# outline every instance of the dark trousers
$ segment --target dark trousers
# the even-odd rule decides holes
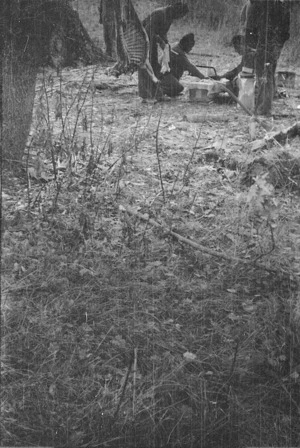
[[[258,94],[257,98],[256,113],[264,115],[268,115],[271,113],[272,103],[276,90],[275,76],[277,64],[283,44],[276,42],[275,37],[273,41],[269,42],[267,46],[260,40],[257,48],[256,65],[257,89]]]
[[[149,74],[145,68],[139,68],[138,71],[138,88],[139,96],[144,99],[159,99],[163,97],[163,93],[160,84],[154,83]]]
[[[290,13],[288,7],[283,3],[271,0],[265,1],[251,0],[251,6],[248,10],[246,24],[246,33],[245,40],[246,48],[255,46],[256,50],[255,60],[253,63],[257,80],[257,87],[258,94],[257,99],[256,110],[257,114],[268,115],[271,113],[275,82],[275,72],[280,53],[285,42],[289,37]],[[245,60],[250,56],[246,51]]]
[[[160,80],[161,86],[163,93],[170,97],[174,97],[180,94],[184,89],[184,88],[177,78],[175,78],[171,73],[167,73],[161,76]]]
[[[115,23],[113,22],[105,22],[107,23],[103,23],[103,31],[104,39],[106,50],[106,54],[111,57],[116,55],[116,36]]]
[[[106,50],[107,55],[112,56],[116,56],[116,28],[115,21],[114,2],[111,0],[102,0],[100,4],[99,10],[100,14],[100,23],[103,24],[103,34]]]

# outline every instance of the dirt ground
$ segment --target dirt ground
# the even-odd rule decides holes
[[[42,70],[38,76],[32,127],[27,147],[29,156],[24,158],[24,166],[30,164],[30,176],[35,180],[49,182],[53,177],[53,148],[55,148],[59,169],[65,170],[71,162],[74,168],[82,170],[90,156],[96,154],[99,181],[120,193],[124,204],[135,204],[140,207],[153,206],[168,198],[172,209],[172,197],[177,204],[179,217],[183,207],[188,208],[189,218],[199,219],[203,216],[210,215],[217,205],[246,191],[241,181],[249,166],[262,156],[272,157],[274,151],[287,153],[298,161],[300,157],[300,136],[288,140],[287,144],[268,145],[268,150],[259,143],[269,134],[258,123],[254,130],[251,118],[229,98],[219,96],[209,103],[191,101],[187,92],[169,101],[157,103],[144,103],[138,95],[137,84],[137,73],[116,78],[107,74],[107,66],[98,65],[64,70],[58,75],[53,69]],[[210,31],[184,23],[180,27],[172,26],[169,35],[170,42],[174,42],[185,33],[193,31],[196,37],[196,45],[190,56],[191,61],[198,65],[214,66],[219,75],[238,64],[240,59],[231,46],[221,45],[219,32]],[[298,68],[295,89],[281,89],[282,96],[274,101],[273,116],[266,120],[269,133],[283,130],[300,120],[300,73]],[[101,44],[102,32],[96,9],[88,13],[92,23],[85,23],[86,14],[81,16],[92,37]],[[33,183],[33,197],[40,197],[40,186]],[[279,68],[296,69],[280,62]],[[181,81],[189,82],[190,78],[186,73]],[[228,202],[223,212],[228,214]],[[51,189],[51,181],[47,188]]]
[[[176,172],[185,169],[193,153],[193,160],[208,160],[213,156],[213,164],[207,165],[209,174],[219,166],[217,161],[235,157],[239,160],[250,162],[254,154],[249,148],[249,117],[231,101],[223,103],[220,99],[208,104],[190,102],[187,92],[182,95],[166,103],[144,104],[138,96],[137,87],[137,74],[122,76],[118,79],[106,75],[106,66],[92,66],[73,69],[64,69],[59,77],[51,69],[41,72],[37,86],[35,102],[35,119],[31,134],[37,126],[41,125],[41,117],[44,109],[40,102],[45,102],[50,108],[52,139],[60,144],[66,137],[66,133],[72,134],[70,138],[80,146],[88,143],[95,147],[109,145],[110,158],[116,157],[128,143],[135,150],[129,149],[140,169],[156,170],[157,160],[155,153],[155,144],[159,146],[163,170]],[[191,61],[197,65],[214,67],[219,75],[240,63],[240,57],[228,43],[232,37],[229,32],[223,38],[224,30],[213,31],[184,19],[173,24],[168,34],[170,43],[177,42],[186,32],[194,32],[196,44],[190,56]],[[273,130],[284,128],[299,120],[300,112],[299,105],[300,69],[287,63],[284,51],[277,69],[293,70],[297,72],[296,89],[284,91],[284,97],[275,101],[273,109],[273,118],[269,119],[269,127]],[[94,0],[87,3],[77,0],[74,4],[84,25],[95,42],[103,48],[103,31],[99,21],[98,2]],[[193,180],[199,193],[199,183],[197,172],[201,170],[201,187],[203,183],[203,174],[204,166],[197,164]],[[136,5],[141,19],[149,12],[145,1]],[[261,138],[265,135],[264,129],[258,126],[252,139]],[[64,125],[56,110],[61,108],[62,116],[68,111]],[[107,84],[108,88],[97,90],[94,85]],[[30,148],[33,156],[39,148],[35,144]],[[189,78],[186,73],[183,78],[183,82],[188,82]],[[155,138],[159,121],[158,139]],[[144,189],[149,192],[146,181]]]
[[[178,97],[162,103],[145,103],[139,98],[137,88],[137,74],[123,75],[119,79],[106,75],[106,67],[91,66],[74,69],[65,69],[59,77],[51,70],[41,73],[37,86],[34,129],[40,120],[41,100],[47,98],[47,102],[50,107],[51,127],[53,132],[53,140],[61,143],[63,134],[69,133],[79,147],[89,145],[99,149],[106,145],[111,163],[125,151],[131,157],[134,168],[132,178],[139,185],[135,193],[145,200],[144,195],[155,195],[150,186],[157,177],[157,157],[155,147],[159,148],[161,166],[172,186],[176,173],[184,172],[192,156],[195,171],[191,179],[197,194],[201,196],[201,190],[206,188],[206,183],[219,177],[218,170],[220,166],[224,167],[224,160],[235,159],[248,164],[255,155],[251,148],[251,140],[260,139],[266,135],[266,131],[257,124],[255,134],[250,138],[249,129],[250,117],[228,98],[219,96],[211,103],[191,102],[187,91]],[[273,108],[273,117],[267,119],[270,131],[284,129],[300,119],[300,104],[299,91],[295,89],[281,89],[283,97],[275,100]],[[225,48],[223,53],[202,46],[204,39],[198,38],[196,47],[190,59],[196,64],[215,66],[219,74],[226,70],[239,60],[232,52],[231,48]],[[58,107],[62,109],[62,115],[65,119],[64,126],[57,112]],[[212,54],[212,57],[199,57],[197,53]],[[192,79],[185,74],[182,82],[188,82]],[[298,147],[298,138],[289,144]],[[228,62],[221,64],[225,57]]]
[[[166,163],[171,163],[170,154],[175,162],[177,158],[175,169],[189,159],[192,149],[197,141],[196,157],[202,157],[208,149],[217,148],[221,158],[234,152],[238,154],[247,152],[246,148],[249,141],[249,117],[232,102],[222,104],[221,100],[208,104],[190,102],[187,92],[169,102],[162,104],[143,104],[138,96],[137,87],[137,74],[122,76],[118,79],[105,75],[105,67],[88,67],[74,70],[64,70],[62,74],[62,82],[68,88],[64,95],[74,97],[78,92],[78,87],[81,86],[88,90],[84,107],[84,112],[93,134],[94,141],[100,141],[104,137],[109,139],[111,145],[116,145],[133,138],[134,133],[141,141],[137,154],[144,153],[142,158],[148,165],[148,157],[154,156],[154,136],[159,118],[160,125],[158,142],[162,151],[162,162],[166,156]],[[240,57],[228,43],[231,37],[227,31],[226,37],[222,37],[223,30],[209,31],[200,24],[192,24],[186,21],[172,24],[169,34],[170,44],[178,41],[180,37],[188,32],[195,32],[196,44],[190,56],[191,61],[197,65],[214,67],[219,75],[236,66],[240,61]],[[284,97],[275,101],[270,126],[273,130],[286,127],[299,119],[300,114],[298,93],[296,89],[300,87],[300,67],[288,64],[284,50],[278,65],[278,70],[293,70],[297,73],[295,89],[284,92]],[[103,32],[98,20],[98,3],[91,1],[88,6],[80,1],[75,3],[83,22],[92,38],[103,48]],[[148,13],[144,4],[138,5],[138,11],[141,19]],[[103,83],[109,84],[110,88],[96,91],[92,86]],[[262,138],[263,129],[257,129],[257,138]],[[87,137],[81,130],[79,140]],[[183,82],[189,82],[187,74],[183,77]],[[54,77],[52,82],[56,83],[61,82]],[[205,74],[205,69],[201,69]]]
[[[209,219],[213,220],[218,229],[224,218],[230,227],[235,219],[230,207],[236,207],[241,193],[247,197],[249,187],[257,175],[263,176],[269,171],[264,164],[276,165],[275,160],[279,160],[283,153],[297,162],[300,158],[300,136],[290,139],[285,144],[273,143],[267,147],[259,145],[261,141],[273,132],[285,129],[298,121],[300,116],[299,89],[284,89],[282,98],[274,100],[273,116],[265,120],[268,126],[269,134],[258,124],[253,128],[251,118],[228,98],[220,97],[209,103],[191,102],[187,92],[167,102],[145,103],[139,98],[137,90],[137,74],[123,75],[118,79],[106,74],[107,67],[99,66],[63,70],[59,76],[52,70],[42,72],[37,83],[34,118],[28,148],[33,177],[51,180],[53,174],[52,147],[56,147],[59,169],[66,171],[71,164],[77,178],[86,177],[89,158],[96,159],[93,174],[98,181],[100,190],[107,190],[117,195],[121,206],[133,205],[137,211],[161,210],[161,205],[172,215],[172,224],[180,225],[184,213],[184,233],[188,232],[188,227],[202,231],[190,234],[198,239],[203,232],[202,219],[207,220],[204,227],[209,230]],[[274,188],[285,186],[287,193],[278,192],[283,199],[281,213],[286,213],[285,209],[290,193],[299,182],[297,169],[295,177],[287,181],[283,177],[291,178],[290,174],[270,177]],[[214,57],[207,62],[221,72],[218,54],[214,50]],[[290,208],[291,220],[295,225],[296,202],[292,199],[294,205]],[[226,70],[236,56],[229,54]],[[38,185],[32,199],[40,197],[40,189]],[[203,52],[203,47],[198,44],[194,53]],[[195,64],[198,60],[195,54],[190,56]],[[249,175],[249,168],[255,164],[255,170]],[[211,227],[212,239],[218,238]],[[45,140],[45,135],[51,135],[50,141]],[[298,271],[297,262],[292,270]],[[186,74],[182,81],[190,80]],[[51,190],[51,181],[46,189]]]

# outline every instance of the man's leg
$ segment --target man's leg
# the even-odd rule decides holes
[[[155,99],[160,100],[163,96],[162,88],[160,83],[154,83],[149,74],[146,68],[139,68],[138,71],[138,88],[139,96],[144,99]]]
[[[115,42],[115,37],[113,34],[112,29],[114,26],[112,27],[112,23],[108,23],[104,21],[103,26],[103,33],[106,51],[106,54],[111,57],[112,57],[114,52],[116,43]]]
[[[149,51],[149,60],[153,70],[153,71],[156,77],[157,76],[160,74],[160,65],[158,61],[158,55],[157,42],[156,37],[154,37],[150,40]]]
[[[252,1],[248,0],[247,9],[245,28],[244,48],[243,50],[244,60],[243,62],[245,67],[249,68],[254,70],[254,55],[253,50],[257,48],[260,29],[260,24],[262,21],[263,10],[264,6],[261,2]]]
[[[103,29],[103,33],[106,50],[107,55],[113,57],[116,53],[116,31],[115,20],[114,3],[110,0],[102,0],[102,13]]]
[[[266,2],[262,2],[263,14],[263,19],[260,23],[259,36],[256,55],[256,73],[258,89],[258,93],[256,109],[258,114],[267,115],[271,114],[273,100],[275,93],[275,73],[278,60],[283,46],[289,35],[289,11],[286,11],[281,3],[270,0]]]
[[[174,97],[179,95],[184,89],[183,85],[170,73],[166,73],[160,80],[163,93],[169,96],[170,97]]]
[[[257,87],[256,110],[257,114],[267,116],[271,114],[272,103],[274,95],[274,83],[273,79],[274,67],[270,62],[266,62],[265,53],[264,49],[258,46],[257,52],[256,63],[256,79]]]

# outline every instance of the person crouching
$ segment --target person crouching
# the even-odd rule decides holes
[[[178,95],[183,91],[184,87],[179,81],[185,72],[188,72],[189,75],[202,79],[206,78],[197,68],[196,66],[189,61],[187,54],[191,51],[195,44],[194,33],[190,33],[183,36],[179,42],[179,43],[172,47],[170,54],[170,61],[169,63],[170,71],[160,76],[160,85],[162,89],[163,93],[170,97],[174,97]]]

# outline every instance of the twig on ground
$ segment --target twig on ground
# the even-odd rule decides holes
[[[276,141],[281,143],[285,142],[288,138],[293,138],[299,135],[300,135],[300,121],[299,121],[290,126],[289,127],[282,130],[277,131],[269,135],[265,140],[267,142],[271,142],[272,140],[276,140]]]
[[[113,417],[114,421],[117,418],[121,404],[122,403],[125,392],[129,378],[129,377],[132,367],[134,360],[134,358],[135,357],[131,356],[129,361],[128,368],[126,374],[126,375],[122,388],[118,404]]]
[[[132,402],[133,408],[133,416],[135,416],[135,411],[136,393],[136,389],[137,371],[137,357],[138,349],[136,348],[134,348],[134,353],[133,370],[133,404]]]
[[[115,85],[117,84],[112,84],[104,82],[100,82],[102,83],[95,84],[95,89],[100,90],[106,90],[117,91],[123,88],[135,87],[137,85],[135,84],[128,84],[122,83]]]
[[[147,215],[144,215],[130,208],[121,206],[120,205],[119,209],[124,212],[137,217],[141,220],[145,221],[156,227],[162,228],[164,230],[170,235],[182,242],[198,250],[213,256],[227,260],[232,262],[245,264],[248,265],[254,265],[260,268],[272,273],[278,272],[263,265],[251,260],[247,260],[237,257],[233,257],[221,252],[216,251],[199,244],[194,241],[179,234],[169,229],[165,226],[148,217]]]
[[[156,146],[155,144],[156,153],[158,164],[159,176],[161,187],[163,198],[164,204],[165,202],[165,194],[163,182],[162,178],[161,165],[159,151],[158,141],[158,137],[161,119],[162,117],[162,113],[163,109],[161,107],[161,111],[159,119],[157,126],[156,133]]]
[[[272,144],[277,142],[278,146],[279,145],[285,144],[287,139],[290,139],[300,135],[300,122],[297,122],[292,125],[282,130],[278,130],[269,134],[265,138],[253,141],[251,145],[252,151],[256,151],[268,148],[268,144]]]
[[[220,84],[222,84],[224,91],[225,91],[236,101],[238,105],[239,104],[241,108],[259,124],[264,128],[267,132],[270,131],[270,126],[265,120],[261,119],[260,120],[257,116],[253,115],[251,111],[234,95],[232,91],[225,86],[224,87],[223,83],[217,81],[213,81]]]

